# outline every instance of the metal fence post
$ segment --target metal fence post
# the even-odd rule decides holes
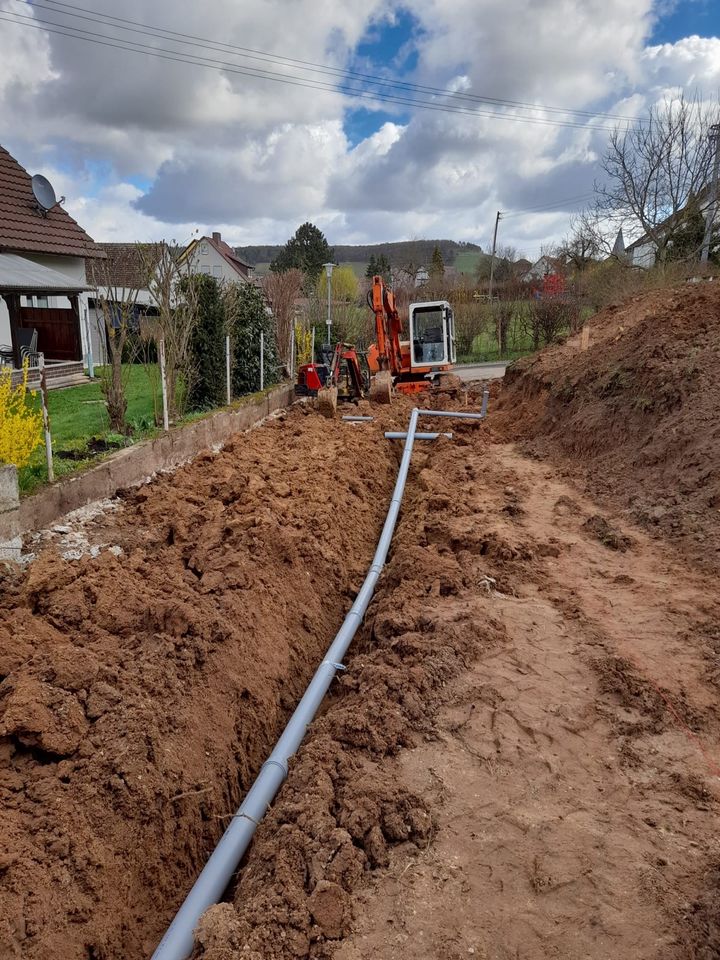
[[[83,309],[83,313],[85,324],[85,329],[87,341],[87,363],[88,375],[90,378],[94,378],[94,362],[92,346],[92,340],[91,329],[89,319],[89,313],[87,303],[85,303]]]
[[[226,384],[227,404],[230,405],[232,401],[231,380],[231,366],[230,343],[230,336],[227,334],[225,343],[226,361]]]
[[[160,368],[162,394],[163,414],[163,427],[166,433],[169,429],[168,402],[166,376],[165,349],[165,342],[162,338],[158,343],[158,349]]]
[[[46,458],[48,477],[50,483],[54,482],[54,472],[52,446],[50,422],[48,407],[47,386],[45,368],[44,353],[38,353],[38,366],[40,377],[40,390],[41,396]]]
[[[264,333],[265,332],[261,331],[260,336],[260,391],[264,391]]]

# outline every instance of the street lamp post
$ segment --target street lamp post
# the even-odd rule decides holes
[[[327,282],[327,338],[328,350],[331,346],[331,326],[332,322],[331,313],[331,304],[332,286],[331,288],[332,275],[334,264],[331,263],[324,264],[326,272]]]

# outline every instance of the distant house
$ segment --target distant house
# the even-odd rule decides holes
[[[426,284],[429,280],[429,273],[426,267],[422,266],[416,270],[414,284],[416,288],[420,287]]]
[[[701,210],[704,219],[711,199],[711,187],[709,183],[699,191],[697,195],[692,197],[684,207],[674,212],[656,227],[652,232],[662,241],[669,239],[668,248],[672,245],[671,234],[676,235],[679,227],[688,221],[691,212],[695,215]],[[655,265],[657,257],[658,243],[649,234],[645,233],[624,248],[624,259],[632,266],[648,269]],[[714,227],[716,229],[720,220],[720,203],[715,210]],[[622,239],[622,230],[620,230],[613,251],[613,255],[617,256],[618,241]]]
[[[525,258],[521,258],[513,263],[512,266],[513,275],[518,279],[523,279],[523,278],[533,266],[531,262]]]
[[[105,363],[107,359],[107,335],[104,318],[98,302],[99,297],[120,302],[132,301],[140,314],[153,314],[158,310],[150,293],[140,243],[101,243],[97,245],[105,254],[104,261],[89,261],[87,273],[88,283],[92,289],[86,294],[92,354],[95,363]]]
[[[252,282],[251,274],[253,269],[252,265],[245,263],[227,243],[223,241],[220,232],[213,232],[211,237],[206,236],[194,239],[184,251],[183,258],[189,261],[192,272],[206,274],[212,276],[219,281],[232,282]]]
[[[52,378],[58,380],[81,376],[83,356],[86,349],[87,324],[81,295],[87,290],[86,263],[105,256],[103,251],[59,203],[40,204],[34,195],[32,177],[4,148],[0,148],[0,360],[18,367],[23,353],[37,332],[36,347],[54,367]]]
[[[622,256],[628,264],[646,269],[651,268],[655,264],[657,248],[655,244],[647,235],[643,235],[632,243],[624,247]],[[616,238],[616,242],[613,248],[613,255],[619,257],[619,246]]]
[[[541,280],[548,276],[556,274],[562,270],[562,263],[556,258],[545,255],[536,260],[520,278],[525,282],[531,283],[535,281]]]

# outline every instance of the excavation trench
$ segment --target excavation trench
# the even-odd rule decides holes
[[[0,791],[0,900],[0,956],[92,960],[149,956],[260,767],[359,588],[387,508],[400,452],[382,439],[382,431],[408,422],[405,404],[377,416],[373,428],[326,421],[295,408],[285,416],[237,439],[217,455],[205,455],[175,474],[126,494],[123,508],[85,530],[89,544],[102,545],[99,555],[68,561],[50,547],[22,574],[2,573],[0,601]]]
[[[465,476],[468,446],[475,455],[485,446],[481,423],[459,425],[457,447],[446,439],[416,448],[391,556],[345,666],[291,765],[288,780],[259,828],[249,856],[225,902],[209,909],[199,923],[194,960],[222,960],[239,955],[252,960],[291,960],[295,958],[329,958],[352,925],[352,896],[377,869],[386,867],[392,847],[427,848],[437,827],[434,812],[423,799],[395,781],[388,758],[434,734],[434,713],[446,695],[449,679],[462,672],[480,651],[492,647],[503,638],[499,625],[477,617],[469,596],[479,558],[462,565],[443,542],[436,541],[433,531],[444,530],[453,511],[452,480],[442,472]]]

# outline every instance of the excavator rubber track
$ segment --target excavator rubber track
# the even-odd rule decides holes
[[[317,408],[323,415],[329,418],[334,418],[337,410],[338,390],[337,386],[321,387],[317,393]]]
[[[381,370],[375,375],[371,383],[369,393],[369,398],[371,402],[385,404],[390,404],[392,397],[392,375],[390,371],[386,370]]]

